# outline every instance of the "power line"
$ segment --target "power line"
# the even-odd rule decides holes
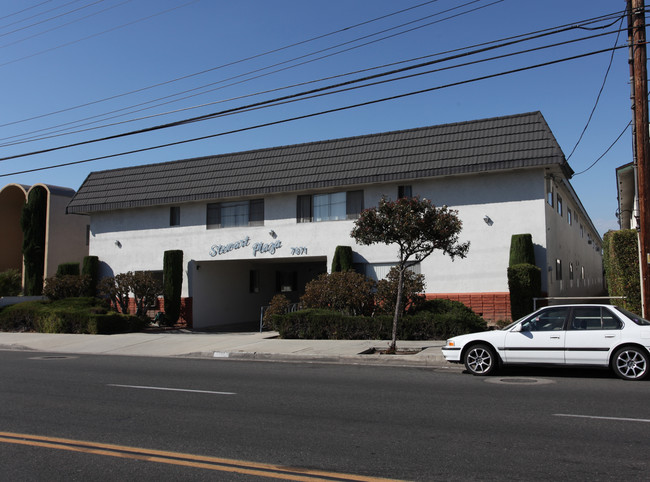
[[[52,152],[68,148],[116,139],[143,133],[155,131],[206,120],[241,111],[246,111],[263,106],[276,105],[287,100],[305,96],[378,78],[396,74],[463,57],[473,54],[494,49],[518,42],[514,41],[508,43],[484,48],[476,51],[463,53],[448,57],[394,70],[319,88],[278,98],[238,107],[206,114],[173,122],[145,128],[78,142],[0,158],[3,161],[40,154]],[[401,80],[408,77],[397,78],[356,87],[355,88],[367,87],[390,81]],[[547,47],[538,47],[540,48],[529,49],[518,53],[527,53]],[[506,54],[506,55],[480,61],[492,60],[515,54]],[[566,41],[549,46],[558,46],[570,42]],[[480,62],[475,61],[460,65],[465,66]],[[414,74],[412,76],[436,72],[432,71]],[[331,93],[337,93],[348,89],[344,89]],[[608,33],[590,36],[595,37]],[[547,33],[539,36],[552,35]]]
[[[475,47],[490,46],[483,49],[466,52],[460,55],[449,57],[439,60],[407,67],[406,70],[418,68],[428,65],[461,57],[475,54],[481,52],[543,37],[564,32],[598,22],[610,18],[613,14],[584,20],[579,23],[574,22],[557,27],[544,29],[524,34],[508,37],[504,39],[496,40],[475,45],[432,54],[394,63],[362,70],[319,79],[293,85],[245,95],[234,98],[217,101],[196,106],[158,114],[107,124],[86,129],[79,129],[70,131],[70,128],[52,132],[53,135],[34,137],[15,142],[2,144],[2,146],[9,146],[66,135],[102,128],[145,119],[168,114],[216,104],[238,99],[271,92],[322,81],[366,71],[409,62],[441,55],[448,53],[459,52]],[[73,121],[48,128],[42,129],[4,138],[0,140],[6,140],[39,132],[45,131],[91,119],[124,110],[124,108],[107,113],[89,117],[78,121]],[[129,114],[166,104],[178,101],[183,99],[179,99],[129,112]],[[395,71],[379,74],[380,76],[387,75],[405,70],[401,69]],[[126,114],[122,114],[102,119],[107,120],[113,118],[118,118]],[[366,77],[356,80],[356,82],[367,80],[373,77]],[[87,123],[76,126],[81,127],[85,125],[91,125],[98,121]],[[219,88],[223,88],[234,85],[240,82],[235,82]],[[329,86],[330,89],[344,84],[338,84],[333,86]],[[600,35],[595,35],[591,37],[584,37],[583,39],[593,38]],[[201,94],[195,94],[184,98],[186,99]],[[137,105],[146,105],[150,101]],[[215,113],[215,115],[223,115],[223,112],[219,113]],[[617,20],[622,16],[618,13]],[[505,40],[506,43],[496,44]],[[56,132],[65,132],[62,134],[56,134]],[[453,17],[446,17],[442,20],[448,19]],[[267,101],[268,104],[276,100]],[[245,110],[251,106],[244,106]],[[605,27],[599,27],[598,29],[607,28]],[[615,32],[610,32],[602,35],[604,35]],[[571,40],[564,43],[569,43],[573,40]]]
[[[555,60],[483,76],[425,89],[405,93],[345,106],[264,123],[209,135],[142,148],[93,158],[19,171],[0,175],[0,177],[4,177],[75,165],[158,149],[184,144],[217,137],[295,121],[366,106],[388,101],[404,98],[425,93],[503,76],[574,60],[610,51],[622,47],[614,47]]]
[[[37,119],[85,107],[110,100],[140,92],[172,83],[183,80],[237,64],[275,53],[297,46],[327,37],[377,21],[417,8],[439,1],[440,0],[430,0],[423,3],[362,22],[304,40],[278,48],[270,50],[232,62],[227,63],[197,72],[134,90],[82,104],[52,112],[0,125],[2,127]]]
[[[115,110],[105,113],[92,116],[58,125],[8,137],[0,140],[4,140],[23,136],[39,132],[46,131],[100,117],[142,106],[161,100],[191,92],[213,85],[240,78],[244,76],[259,72],[320,53],[392,30],[435,16],[464,7],[482,0],[473,0],[471,2],[409,22],[345,42],[323,49],[284,61],[208,84],[170,95]],[[194,94],[188,96],[123,114],[102,119],[107,120],[114,118],[118,118],[122,116],[176,102],[234,85],[245,82],[312,62],[319,60],[380,41],[420,28],[454,18],[503,1],[504,0],[497,0],[487,5],[478,7],[471,10],[452,15],[444,18],[415,28],[377,39],[373,41],[336,52],[286,67],[253,77],[252,77],[217,88]],[[40,140],[40,138],[30,138],[24,141]],[[76,127],[93,124],[94,122],[78,125]],[[16,122],[0,125],[1,127],[13,124],[18,122]],[[24,142],[17,142],[12,144],[4,144],[4,146],[18,144]]]
[[[593,107],[586,123],[578,139],[571,152],[567,158],[567,162],[571,157],[580,143],[582,139],[590,124],[598,104],[606,83],[613,62],[614,56],[614,51],[612,51],[610,58],[609,63],[604,76],[603,81],[600,88]],[[621,17],[619,28],[614,45],[617,46],[619,41],[622,24],[624,17]]]
[[[580,175],[588,171],[598,163],[614,146],[621,138],[633,122],[631,120],[625,127],[619,135],[610,145],[603,153],[603,154],[596,159],[589,167],[584,170],[577,173],[574,173],[573,177]]]
[[[4,67],[11,64],[30,58],[78,43],[107,33],[116,30],[147,20],[152,18],[187,6],[194,3],[196,3],[200,0],[193,0],[184,4],[147,16],[138,19],[133,21],[122,24],[100,32],[97,32],[91,35],[59,45],[31,54],[9,61],[0,64],[0,67]]]
[[[18,15],[34,8],[36,8],[44,4],[48,3],[53,0],[46,0],[42,2],[12,13],[0,17],[0,21],[13,16]]]

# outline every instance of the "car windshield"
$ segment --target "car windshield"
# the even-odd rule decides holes
[[[631,320],[638,325],[650,325],[650,321],[647,320],[636,314],[617,306],[615,308],[626,316]]]
[[[510,329],[515,325],[526,318],[529,315],[527,315],[523,317],[502,328],[501,327],[501,331],[505,331]]]

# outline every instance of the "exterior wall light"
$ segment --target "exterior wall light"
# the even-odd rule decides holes
[[[277,239],[277,235],[274,230],[271,230],[269,233],[270,236],[275,239],[276,237]]]
[[[123,247],[122,246],[121,242],[118,240],[116,240],[114,244],[119,248]]]
[[[485,223],[489,226],[492,226],[494,223],[492,219],[487,215],[485,215],[483,219]]]

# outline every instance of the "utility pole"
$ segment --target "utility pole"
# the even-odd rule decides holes
[[[639,246],[640,260],[641,296],[643,311],[643,316],[647,318],[650,310],[650,174],[649,158],[650,152],[648,106],[647,65],[645,22],[645,9],[644,0],[626,0],[628,11],[628,40],[630,47],[630,69],[632,77],[634,140],[635,165],[637,173]]]

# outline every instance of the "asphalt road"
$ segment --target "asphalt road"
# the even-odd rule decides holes
[[[607,371],[511,370],[490,378],[473,377],[458,370],[211,360],[52,355],[29,352],[0,352],[0,459],[3,480],[103,480],[270,480],[274,478],[301,480],[355,480],[349,475],[413,480],[646,480],[650,455],[650,382],[626,382],[613,378]]]

